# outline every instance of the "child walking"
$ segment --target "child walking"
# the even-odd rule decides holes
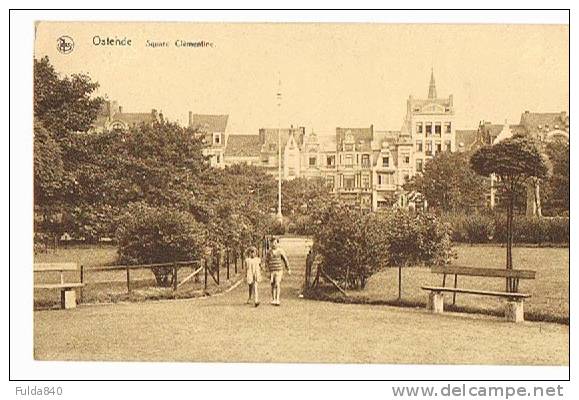
[[[245,261],[246,265],[246,279],[249,289],[249,294],[247,304],[251,302],[252,296],[253,298],[255,307],[259,306],[258,284],[261,280],[261,259],[257,255],[257,249],[252,246],[247,250],[246,255]]]

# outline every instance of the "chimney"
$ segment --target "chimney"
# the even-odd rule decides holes
[[[122,106],[118,106],[118,113],[121,114],[122,112]]]
[[[164,122],[164,117],[162,112],[163,111],[159,112],[159,120],[160,122]],[[156,110],[154,110],[155,112],[156,114]]]
[[[189,127],[192,127],[193,123],[193,115],[192,111],[189,111],[188,117],[189,121]]]

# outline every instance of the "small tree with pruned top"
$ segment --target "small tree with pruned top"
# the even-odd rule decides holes
[[[507,244],[506,269],[512,269],[513,218],[515,199],[518,189],[530,180],[543,180],[549,177],[551,168],[548,158],[541,152],[539,144],[530,137],[517,135],[493,145],[485,146],[479,149],[471,156],[470,163],[473,170],[479,174],[485,176],[496,175],[505,192],[507,201]]]

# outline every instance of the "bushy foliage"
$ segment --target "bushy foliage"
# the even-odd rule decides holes
[[[569,157],[569,142],[565,140],[559,139],[546,144],[546,152],[553,166],[552,176],[541,186],[542,208],[543,214],[552,216],[563,215],[569,211],[570,170]]]
[[[441,152],[426,163],[423,173],[415,175],[409,183],[405,184],[405,189],[418,191],[424,195],[430,208],[447,212],[452,211],[465,210],[478,207],[484,204],[485,180],[470,168],[468,153],[459,153]]]
[[[433,215],[409,213],[401,209],[377,213],[364,213],[345,206],[333,206],[326,211],[320,228],[315,235],[315,249],[323,258],[323,268],[333,278],[351,288],[364,288],[367,281],[372,275],[386,267],[403,267],[419,265],[440,265],[450,262],[453,255],[449,226]]]
[[[504,243],[507,238],[506,214],[496,213],[498,214],[445,214],[440,218],[451,225],[452,233],[452,240],[456,242],[476,244],[481,243]],[[513,236],[513,242],[527,244],[569,244],[569,218],[563,217],[528,217],[523,215],[514,217]]]
[[[146,264],[193,260],[198,259],[202,256],[205,245],[205,238],[206,232],[204,226],[196,221],[190,213],[162,207],[152,207],[142,202],[130,204],[120,219],[116,233],[116,237],[118,244],[119,262],[129,264]],[[172,269],[163,267],[153,269],[158,284],[165,287],[172,282]]]
[[[422,265],[431,266],[448,264],[453,256],[450,225],[440,221],[440,218],[432,214],[420,213],[411,213],[404,210],[394,210],[383,214],[382,218],[384,231],[388,244],[388,265],[395,267],[404,267]]]
[[[336,205],[326,211],[322,218],[321,228],[315,233],[315,251],[322,256],[323,260],[322,266],[325,272],[334,279],[349,288],[364,288],[367,281],[371,276],[386,266],[388,261],[388,244],[381,220],[377,214],[367,213],[362,213],[349,207],[341,205]]]

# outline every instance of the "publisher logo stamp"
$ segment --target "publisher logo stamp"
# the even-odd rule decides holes
[[[63,54],[68,54],[72,52],[74,48],[74,42],[72,38],[68,36],[62,36],[57,39],[57,50]]]

